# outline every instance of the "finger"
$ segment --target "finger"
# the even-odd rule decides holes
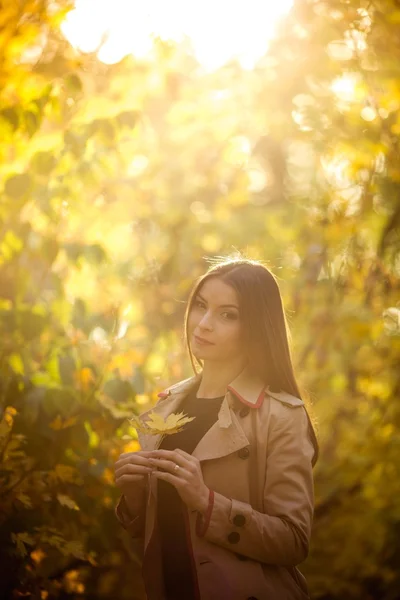
[[[128,473],[145,473],[154,468],[149,461],[144,464],[142,462],[141,464],[135,463],[127,463],[116,465],[114,467],[114,477],[124,472]]]
[[[190,454],[186,452],[182,449],[181,448],[177,448],[176,447],[175,452],[180,454],[181,456],[185,458],[189,461],[196,461],[197,459]]]
[[[175,451],[160,449],[156,450],[154,450],[150,452],[151,456],[150,458],[160,458],[174,461],[177,457],[177,453]]]
[[[141,450],[140,451],[121,453],[119,456],[118,460],[121,460],[129,457],[136,456],[142,456],[146,457],[149,455],[151,455],[151,451],[147,451]]]
[[[152,453],[152,451],[145,451],[141,450],[140,451],[121,453],[119,456],[118,460],[125,459],[129,457],[136,456],[141,456],[146,457],[151,455]]]
[[[197,466],[199,463],[198,459],[189,454],[183,450],[179,448],[178,447],[175,451],[180,457],[181,455],[183,462],[184,460],[183,465],[190,470],[197,470]]]
[[[194,461],[190,461],[184,456],[177,451],[161,450],[152,451],[152,458],[158,458],[171,461],[183,467],[189,468],[189,466]]]
[[[142,455],[141,455],[134,453],[130,453],[123,459],[119,459],[115,462],[114,469],[115,470],[116,470],[127,464],[133,464],[149,466],[148,458]]]
[[[115,471],[115,477],[117,478],[123,475],[145,475],[152,472],[153,468],[150,466],[144,466],[138,465],[128,464],[123,466]]]
[[[183,466],[179,465],[177,466],[181,467],[177,470],[175,468],[178,463],[172,461],[161,459],[149,459],[151,463],[152,464],[156,467],[164,469],[169,472],[173,473],[177,475],[179,471],[179,475],[182,475],[183,473],[187,473],[187,471]]]
[[[170,483],[175,487],[178,488],[185,484],[185,480],[182,479],[172,474],[167,472],[157,471],[153,471],[152,476],[154,476],[158,478],[158,479],[162,479]]]

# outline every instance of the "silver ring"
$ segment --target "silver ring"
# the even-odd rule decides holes
[[[177,464],[176,463],[173,470],[176,472],[180,469],[180,466]]]

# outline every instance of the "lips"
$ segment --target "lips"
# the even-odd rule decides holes
[[[206,340],[198,336],[194,335],[194,338],[198,343],[206,345],[214,345],[213,343]]]

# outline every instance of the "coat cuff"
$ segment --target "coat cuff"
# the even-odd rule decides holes
[[[237,533],[234,534],[235,539],[228,536],[233,532],[247,530],[251,522],[253,509],[248,503],[226,497],[219,493],[213,494],[213,503],[208,515],[207,527],[204,527],[202,534],[206,536],[208,540],[230,548],[231,544],[236,542]]]
[[[137,515],[132,518],[132,516],[129,511],[124,495],[122,495],[119,500],[115,508],[115,514],[118,520],[122,526],[133,538],[142,536],[144,531],[144,523],[145,509],[141,510]]]
[[[196,522],[196,533],[199,537],[203,537],[207,530],[209,525],[214,504],[214,491],[210,489],[209,492],[208,506],[206,511],[204,515],[198,511]]]
[[[229,516],[229,520],[232,525],[242,528],[246,528],[251,522],[253,510],[252,506],[248,503],[243,502],[232,498],[231,503],[231,508]]]

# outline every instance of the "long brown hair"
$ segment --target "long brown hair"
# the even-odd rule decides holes
[[[214,260],[208,271],[196,280],[190,293],[185,313],[184,332],[189,355],[194,372],[198,373],[196,365],[202,367],[203,363],[193,355],[188,334],[188,319],[196,296],[205,282],[212,277],[216,277],[232,287],[237,293],[246,350],[250,369],[268,384],[271,391],[284,391],[301,399],[299,387],[295,377],[290,348],[291,337],[276,276],[262,262],[245,258],[229,258],[218,261]],[[315,450],[313,464],[317,461],[318,454],[318,442],[308,412],[310,434]]]

